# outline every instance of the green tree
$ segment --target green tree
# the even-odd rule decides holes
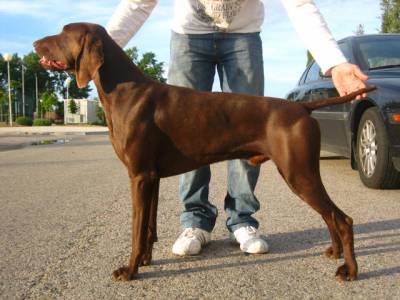
[[[138,63],[138,51],[137,47],[130,47],[132,48],[127,48],[125,51],[125,52],[130,59],[136,64]]]
[[[44,92],[41,96],[41,104],[43,109],[47,112],[54,112],[57,105],[57,98],[55,94],[50,92]]]
[[[40,98],[42,93],[47,92],[55,92],[54,83],[48,71],[42,67],[39,63],[39,57],[35,52],[31,52],[23,57],[22,62],[26,69],[24,73],[25,89],[25,97],[29,108],[28,113],[35,111],[40,112],[40,102],[38,103],[39,107],[36,108],[36,82],[37,86],[38,98]],[[21,80],[22,75],[21,72],[18,78]]]
[[[4,106],[6,104],[7,100],[7,95],[5,90],[0,84],[0,122],[3,122]]]
[[[12,59],[9,63],[10,65],[10,77],[11,99],[13,104],[17,99],[20,93],[20,89],[21,85],[19,78],[21,66],[21,60],[17,54],[13,54]],[[7,105],[8,103],[8,65],[1,54],[0,67],[0,85],[5,93],[7,98]],[[14,104],[13,106],[14,109]]]
[[[75,114],[77,113],[79,108],[78,107],[77,103],[72,99],[70,100],[69,101],[68,106],[68,110],[71,114]]]
[[[53,71],[50,74],[54,82],[55,88],[56,91],[60,94],[62,98],[66,99],[67,97],[67,89],[66,80],[69,76],[71,79],[69,86],[68,93],[69,98],[73,98],[77,99],[84,98],[88,98],[92,89],[89,85],[86,87],[81,89],[77,87],[77,85],[75,75],[64,72]]]
[[[24,65],[24,93],[26,113],[29,117],[34,111],[41,112],[40,103],[38,103],[39,107],[36,108],[36,97],[43,98],[45,92],[52,93],[61,98],[66,98],[66,80],[69,75],[65,72],[54,71],[48,70],[42,67],[39,62],[40,57],[34,52],[31,52],[21,58],[15,53],[10,62],[10,72],[12,101],[17,103],[18,109],[18,113],[22,114],[22,70]],[[164,63],[157,61],[154,53],[150,52],[144,53],[139,60],[138,49],[134,47],[126,50],[126,52],[135,64],[145,73],[150,77],[161,82],[167,82],[163,76],[164,70],[163,71]],[[5,93],[0,100],[0,115],[2,110],[5,114],[8,104],[8,76],[7,63],[0,52],[0,89]],[[69,88],[69,98],[88,98],[92,89],[89,86],[83,89],[78,89],[75,77],[71,75],[72,79]],[[64,106],[58,105],[57,111],[62,111]]]
[[[96,111],[96,115],[102,126],[103,125],[107,125],[104,109],[99,105],[98,104]]]
[[[24,56],[22,60],[23,63],[26,68],[25,75],[25,92],[30,95],[34,97],[36,96],[36,76],[37,80],[38,91],[39,95],[45,91],[54,92],[56,91],[53,79],[50,75],[50,73],[39,64],[39,57],[35,52],[31,52]],[[18,79],[22,78],[19,75]]]
[[[163,75],[164,71],[163,66],[164,68],[164,62],[158,62],[153,52],[145,52],[139,60],[138,50],[136,47],[132,47],[125,50],[125,52],[131,59],[139,69],[153,79],[165,83],[167,79]]]
[[[55,110],[56,113],[61,116],[64,115],[64,101],[57,101],[56,105]]]
[[[381,0],[382,19],[381,26],[381,32],[384,33],[399,33],[400,31],[400,0]]]
[[[11,89],[14,89],[20,87],[21,61],[17,54],[13,54],[11,61],[9,62],[10,66],[10,71]],[[1,84],[3,88],[8,85],[8,68],[7,63],[4,59],[3,55],[0,54],[0,84]]]
[[[22,61],[26,67],[25,76],[25,92],[34,99],[36,98],[35,81],[35,74],[37,77],[39,98],[43,92],[58,93],[62,98],[66,98],[66,86],[65,82],[69,75],[65,72],[47,70],[40,65],[39,61],[39,57],[35,52],[31,52],[25,56]],[[70,84],[69,91],[69,98],[86,98],[89,96],[91,89],[89,86],[83,89],[79,89],[76,84],[74,76]],[[20,74],[18,78],[22,78]]]
[[[72,98],[78,99],[83,98],[88,98],[92,89],[89,85],[87,87],[83,88],[78,88],[75,76],[71,77],[72,80],[71,80],[69,88],[69,97]]]
[[[61,95],[66,99],[66,86],[65,82],[69,75],[68,73],[64,72],[57,71],[47,70],[40,65],[39,61],[39,57],[36,53],[32,52],[23,57],[23,62],[27,69],[25,73],[25,81],[27,86],[25,88],[28,94],[31,91],[35,92],[35,73],[38,78],[38,88],[39,94],[46,91],[57,93]],[[91,89],[89,86],[83,89],[78,89],[74,76],[72,76],[73,78],[69,88],[69,96],[72,98],[86,98],[89,96]]]

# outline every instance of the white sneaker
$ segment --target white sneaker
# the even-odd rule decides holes
[[[206,231],[199,228],[186,228],[181,234],[175,242],[172,248],[173,254],[181,256],[196,255],[200,253],[203,246],[204,246],[210,241],[211,235],[210,233]]]
[[[265,237],[261,236],[258,232],[256,228],[252,226],[244,226],[236,230],[231,234],[231,238],[240,244],[240,248],[243,252],[252,254],[256,254],[267,253],[269,249],[268,244],[266,241]]]

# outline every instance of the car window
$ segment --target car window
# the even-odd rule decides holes
[[[308,65],[307,67],[301,76],[299,81],[298,84],[300,85],[304,83],[306,75],[307,75],[308,71]]]
[[[348,61],[351,61],[351,49],[349,44],[347,43],[339,43],[339,45],[338,45],[340,49],[343,53],[345,57],[346,57]]]
[[[315,81],[320,79],[320,68],[318,64],[314,61],[312,64],[312,66],[310,67],[305,79],[305,83],[312,82],[310,81]]]
[[[321,80],[321,70],[318,64],[314,61],[313,60],[311,67],[302,76],[299,82],[302,83],[302,82],[306,83],[314,81]],[[339,46],[345,57],[350,61],[351,59],[351,51],[350,46],[346,43],[340,43]]]
[[[371,39],[361,40],[359,43],[359,48],[361,53],[364,60],[367,64],[369,69],[382,69],[400,66],[400,36],[390,37],[385,36],[384,38]]]

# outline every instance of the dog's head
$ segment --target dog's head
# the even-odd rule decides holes
[[[35,49],[41,58],[39,62],[47,69],[65,71],[71,71],[75,73],[78,87],[82,88],[86,86],[90,80],[94,78],[95,74],[104,62],[103,47],[103,39],[108,36],[104,28],[99,25],[88,23],[74,23],[65,25],[61,33],[43,38],[34,42]]]

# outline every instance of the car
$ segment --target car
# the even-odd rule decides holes
[[[349,62],[356,64],[369,78],[365,84],[377,86],[377,90],[369,93],[367,98],[360,100],[354,100],[348,103],[326,107],[315,111],[311,114],[319,122],[321,133],[321,149],[349,158],[353,169],[358,169],[361,180],[366,187],[378,189],[392,189],[400,187],[400,34],[376,34],[368,35],[351,36],[338,41],[339,46]],[[312,101],[318,99],[338,96],[331,77],[323,75],[317,63],[313,61],[308,65],[300,78],[296,87],[287,94],[286,98],[292,101]]]

